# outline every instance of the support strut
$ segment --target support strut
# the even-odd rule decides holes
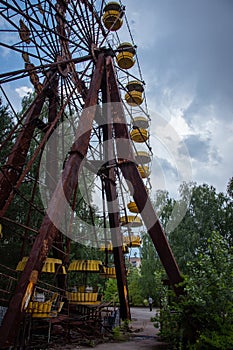
[[[111,56],[106,58],[107,75],[109,78],[109,84],[111,87],[111,99],[113,111],[113,119],[115,134],[117,152],[121,159],[118,159],[120,168],[123,175],[129,185],[131,193],[142,217],[162,263],[165,269],[171,284],[173,285],[177,294],[179,294],[182,290],[174,286],[183,281],[178,267],[162,227],[156,214],[137,167],[131,143],[129,142],[130,138],[128,131],[123,107],[118,86],[113,64]],[[124,138],[128,142],[123,142]]]
[[[75,141],[73,143],[70,156],[66,162],[62,177],[58,183],[41,226],[30,253],[29,258],[19,281],[14,295],[10,302],[0,330],[0,347],[3,348],[12,345],[21,321],[33,292],[43,267],[46,258],[58,231],[57,227],[62,219],[64,212],[65,205],[64,200],[64,193],[67,198],[71,198],[73,192],[78,182],[78,176],[82,165],[82,161],[86,155],[91,135],[93,120],[95,116],[96,106],[103,73],[104,61],[104,55],[100,53],[92,79],[89,92],[86,100],[84,109],[80,119]],[[56,227],[53,223],[56,222]]]
[[[107,201],[109,221],[111,232],[111,236],[113,247],[113,252],[117,281],[120,304],[120,317],[124,320],[126,319],[131,320],[127,283],[126,270],[123,249],[123,244],[120,225],[119,205],[116,186],[116,175],[114,167],[115,162],[113,133],[113,126],[112,119],[110,86],[108,77],[105,74],[105,78],[103,92],[103,102],[108,102],[103,105],[103,116],[106,123],[103,125],[104,157],[107,161],[105,164],[107,166],[105,172],[104,180],[106,197]]]

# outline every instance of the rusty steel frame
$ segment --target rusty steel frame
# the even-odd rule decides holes
[[[122,150],[122,142],[118,140],[124,139],[129,140],[130,138],[128,130],[123,107],[113,64],[112,58],[108,56],[106,65],[108,70],[109,84],[111,87],[111,102],[113,102],[113,109],[116,109],[113,113],[113,119],[116,141],[116,147],[119,154],[124,154],[124,159],[118,159],[120,169],[124,177],[130,185],[130,191],[138,208],[144,222],[166,272],[171,283],[174,287],[177,294],[181,293],[181,289],[175,286],[183,281],[177,264],[170,247],[163,229],[153,207],[142,179],[137,168],[137,164],[133,160],[135,159],[132,147],[129,142],[127,143],[128,147]]]
[[[129,301],[125,261],[123,251],[123,244],[120,225],[120,218],[118,196],[116,186],[115,160],[114,149],[114,141],[112,137],[113,133],[113,126],[111,106],[111,90],[112,86],[109,85],[109,72],[106,68],[104,77],[102,90],[103,94],[103,116],[106,124],[102,125],[103,133],[104,159],[106,160],[104,174],[103,178],[105,193],[107,201],[109,221],[113,250],[114,261],[116,272],[118,292],[120,303],[120,317],[124,320],[131,320]]]
[[[130,140],[114,67],[112,58],[100,52],[96,65],[83,111],[79,121],[76,137],[71,149],[69,157],[65,164],[62,176],[57,185],[33,246],[30,255],[20,279],[14,295],[10,302],[0,330],[0,347],[10,347],[15,337],[26,308],[25,298],[28,291],[28,287],[32,286],[29,297],[32,294],[41,272],[45,260],[59,231],[57,227],[58,221],[55,226],[50,217],[56,217],[61,220],[64,207],[63,193],[69,200],[78,184],[78,175],[83,165],[83,160],[87,154],[98,100],[98,94],[101,88],[101,83],[105,84],[107,102],[112,102],[113,110],[111,114],[113,118],[105,130],[105,140],[113,142],[112,138],[112,127],[115,131],[116,147],[118,154],[118,165],[124,177],[130,185],[130,190],[156,249],[170,281],[173,286],[182,281],[181,275],[164,232],[151,203],[134,159],[133,150],[130,146]],[[127,285],[123,253],[121,248],[122,244],[119,223],[119,209],[111,204],[117,199],[115,171],[114,166],[111,162],[105,173],[108,178],[105,182],[105,189],[108,202],[109,218],[112,234],[118,287],[121,305],[121,318],[130,319],[130,311],[128,301]],[[118,139],[126,139],[129,146],[122,157],[121,143]],[[107,159],[114,159],[113,144],[108,150]],[[110,119],[110,111],[107,111],[107,118]],[[105,78],[103,82],[104,69],[106,69]],[[181,290],[175,289],[178,294]]]
[[[0,329],[0,347],[6,347],[11,345],[15,337],[25,311],[25,299],[29,287],[32,286],[29,290],[31,295],[42,270],[44,262],[46,258],[58,231],[58,229],[51,220],[50,217],[55,217],[61,219],[65,204],[63,198],[65,192],[66,198],[70,198],[78,182],[78,174],[82,165],[82,161],[85,157],[88,149],[92,128],[92,124],[95,116],[96,105],[98,100],[98,94],[101,84],[104,66],[104,54],[100,54],[97,63],[91,82],[90,89],[85,104],[83,112],[80,118],[76,139],[72,146],[70,155],[66,163],[62,176],[57,186],[49,205],[47,213],[44,218],[41,226],[30,253],[29,258],[23,271],[19,281],[14,295],[9,304],[9,306],[4,318],[3,323]],[[93,106],[93,109],[88,108]]]

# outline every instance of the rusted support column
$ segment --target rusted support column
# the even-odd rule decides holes
[[[125,260],[124,260],[122,236],[120,226],[119,204],[117,196],[115,166],[115,160],[113,144],[113,128],[111,110],[110,88],[108,80],[108,74],[107,74],[103,89],[103,102],[107,101],[107,104],[103,104],[103,112],[106,123],[103,127],[104,154],[104,158],[107,162],[105,163],[106,167],[103,178],[105,186],[105,190],[108,208],[109,223],[110,225],[113,248],[114,261],[116,270],[117,284],[120,303],[120,317],[124,320],[126,319],[131,320],[128,293]]]
[[[111,101],[116,102],[113,106],[113,118],[117,150],[118,154],[118,160],[120,168],[124,177],[127,181],[129,185],[131,193],[149,233],[170,281],[173,286],[181,282],[182,278],[177,264],[170,247],[163,229],[156,214],[145,187],[142,179],[138,171],[133,152],[132,146],[130,140],[123,108],[121,101],[120,93],[118,87],[114,69],[111,57],[108,57],[107,66],[107,71],[109,72],[109,76],[111,88]],[[179,294],[181,291],[179,288],[174,290]]]
[[[46,152],[46,184],[48,188],[49,198],[51,198],[55,190],[58,180],[58,133],[54,132],[47,145]],[[50,85],[50,90],[48,110],[48,122],[50,126],[55,120],[58,112],[58,76],[55,76],[53,80]],[[64,246],[63,241],[64,239],[62,233],[58,231],[53,244],[54,247],[53,252],[53,257],[64,261]],[[56,276],[56,285],[61,289],[66,290],[66,275],[59,272]]]
[[[65,207],[64,194],[69,201],[78,182],[78,177],[82,161],[86,155],[90,139],[93,121],[95,114],[98,97],[98,93],[101,83],[104,65],[104,56],[100,53],[92,79],[89,92],[85,104],[85,108],[80,118],[76,138],[72,146],[70,155],[66,163],[61,179],[60,179],[49,205],[46,216],[44,218],[38,235],[34,243],[28,260],[20,279],[14,295],[9,304],[9,306],[3,321],[3,325],[0,329],[0,347],[3,348],[12,345],[21,320],[39,277],[44,263],[49,251],[58,231],[57,227],[63,218]],[[54,223],[56,221],[56,227]]]

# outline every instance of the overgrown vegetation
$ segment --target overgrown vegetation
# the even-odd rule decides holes
[[[185,294],[177,300],[173,297],[173,301],[169,303],[167,293],[163,300],[163,304],[160,312],[155,319],[157,327],[159,322],[161,326],[161,330],[160,334],[163,339],[169,341],[173,345],[174,349],[220,349],[229,350],[233,348],[233,272],[232,246],[229,246],[228,241],[217,232],[213,232],[211,236],[208,240],[206,248],[201,247],[196,251],[197,259],[187,264],[189,274],[184,277],[184,283],[183,283]]]

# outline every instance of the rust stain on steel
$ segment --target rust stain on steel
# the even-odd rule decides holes
[[[21,309],[22,302],[29,283],[32,271],[36,270],[40,276],[46,256],[43,252],[45,239],[46,241],[46,250],[49,251],[58,231],[58,230],[51,221],[48,213],[44,218],[40,229],[34,243],[24,270],[19,281],[14,295],[9,304],[9,306],[4,318],[2,326],[0,329],[0,347],[4,347],[11,346],[16,335],[23,313]],[[49,204],[48,211],[61,221],[65,204],[63,199],[63,192],[67,198],[71,198],[72,193],[78,182],[78,174],[81,167],[81,163],[87,152],[91,133],[93,120],[95,115],[95,111],[96,107],[90,110],[84,110],[80,118],[78,129],[85,130],[85,133],[77,132],[77,138],[73,145],[71,154],[65,165],[64,171],[51,200]],[[98,92],[100,88],[104,65],[104,56],[100,53],[93,76],[89,92],[85,104],[85,108],[92,106],[96,106],[98,98]]]
[[[120,225],[119,205],[116,186],[116,176],[114,167],[115,161],[112,134],[113,136],[113,128],[111,112],[111,98],[110,89],[113,87],[109,85],[109,72],[108,70],[103,89],[102,87],[103,95],[103,101],[108,103],[103,105],[103,117],[105,117],[106,123],[103,127],[104,156],[104,159],[108,160],[107,167],[104,172],[105,176],[103,178],[108,208],[109,223],[110,225],[114,259],[120,304],[120,315],[123,320],[127,319],[131,320],[127,283],[125,263],[122,246],[122,241]]]
[[[157,216],[154,209],[136,165],[134,162],[133,150],[129,141],[128,146],[124,152],[125,160],[119,162],[119,166],[125,179],[131,184],[130,187],[131,193],[137,206],[148,231],[171,283],[173,286],[181,282],[182,278],[177,264],[168,242],[166,236]],[[129,135],[123,108],[122,103],[117,103],[115,110],[113,113],[115,135],[116,139],[123,139],[121,138],[130,139]],[[107,69],[109,72],[109,76],[111,88],[111,102],[121,102],[121,98],[114,71],[113,63],[111,57],[108,57],[107,65]],[[122,155],[122,151],[120,143],[116,143],[117,151]],[[180,289],[175,289],[176,293],[180,293]],[[115,107],[114,103],[112,107]]]

